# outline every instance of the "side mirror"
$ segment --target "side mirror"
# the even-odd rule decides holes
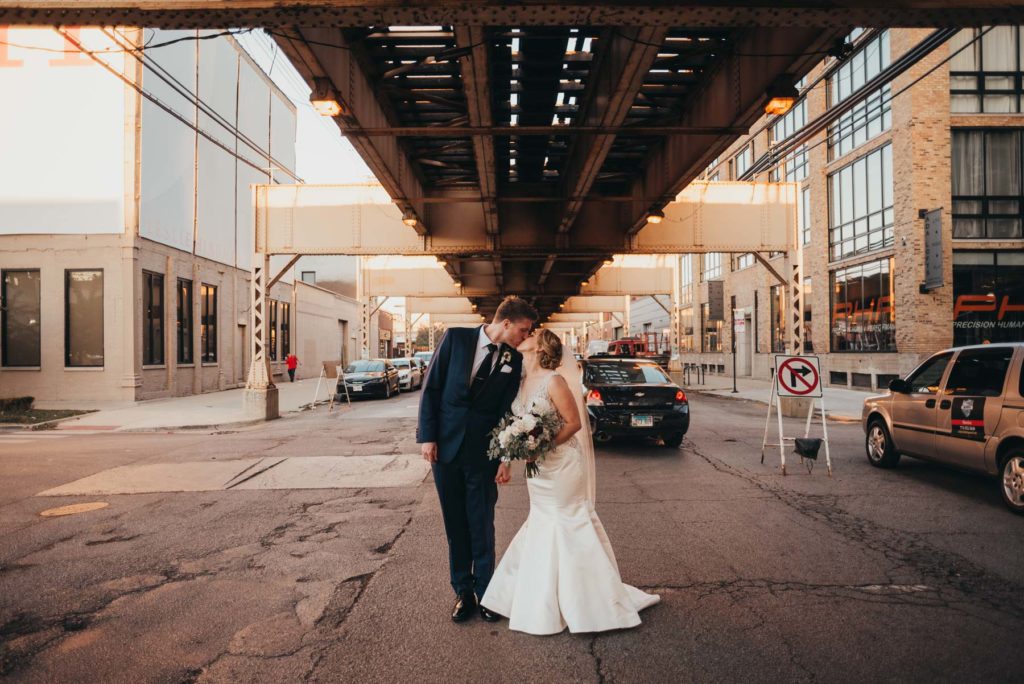
[[[889,386],[888,385],[890,391],[896,393],[910,393],[910,385],[906,380],[897,378],[890,381]]]

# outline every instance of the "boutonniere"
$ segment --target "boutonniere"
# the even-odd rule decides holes
[[[504,364],[510,364],[512,357],[510,351],[507,350],[502,353],[501,357],[500,362]]]

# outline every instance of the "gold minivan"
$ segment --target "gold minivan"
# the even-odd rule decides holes
[[[891,381],[888,394],[866,398],[861,419],[866,436],[866,451],[869,462],[876,467],[887,468],[896,466],[901,455],[923,458],[998,477],[998,483],[1004,502],[1014,513],[1024,513],[1024,369],[1024,342],[961,347],[946,350],[933,355],[905,378]]]

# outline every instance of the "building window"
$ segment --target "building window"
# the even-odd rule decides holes
[[[1024,253],[1017,251],[984,252],[970,251],[953,252],[953,341],[955,346],[999,342],[1018,342],[1024,339]]]
[[[753,253],[746,253],[744,254],[740,254],[733,257],[733,261],[732,270],[736,271],[751,267],[756,262]]]
[[[999,130],[953,130],[952,151],[953,237],[963,239],[1018,239],[1024,236],[1022,225],[1024,217],[1024,187],[1022,183],[1022,129]]]
[[[316,271],[301,271],[301,280],[306,283],[314,285],[316,284]]]
[[[807,105],[806,100],[801,100],[786,114],[776,120],[770,130],[770,139],[772,144],[776,144],[792,136],[804,127],[807,121]],[[770,180],[775,181],[785,180],[792,182],[804,180],[808,174],[808,156],[807,147],[805,144],[789,155],[777,166],[771,171]]]
[[[877,261],[834,271],[832,277],[831,307],[832,311],[831,339],[832,352],[896,352],[894,299],[893,295],[892,258]]]
[[[722,335],[723,321],[719,320],[710,320],[710,310],[708,302],[701,305],[702,341],[702,351],[707,352],[722,352]]]
[[[777,166],[770,172],[770,180],[777,182],[783,180],[787,182],[798,182],[806,179],[809,171],[809,156],[807,147],[805,144],[790,154]]]
[[[164,278],[161,274],[143,271],[144,298],[143,303],[143,365],[159,365],[164,363],[163,316],[164,308],[163,304]]]
[[[0,311],[2,315],[0,322],[0,345],[2,345],[2,366],[7,367],[39,367],[41,363],[41,351],[40,328],[41,306],[40,270],[4,270],[0,295]]]
[[[803,283],[803,324],[804,352],[809,353],[814,353],[812,317],[812,278],[806,277]]]
[[[290,303],[281,302],[281,320],[280,324],[281,334],[281,342],[282,358],[286,358],[291,352],[290,337]]]
[[[830,175],[830,257],[832,261],[889,246],[894,243],[893,176],[892,167],[892,145],[885,145]]]
[[[279,303],[275,300],[269,300],[269,320],[268,331],[269,335],[268,354],[270,360],[273,361],[277,360],[278,322],[278,315]]]
[[[810,200],[810,188],[803,188],[801,191],[800,201],[799,226],[802,238],[802,244],[806,245],[810,243],[811,239],[811,225],[810,216],[811,211]]]
[[[722,277],[722,253],[716,252],[704,254],[702,260],[701,281],[707,281]]]
[[[684,254],[680,260],[680,276],[681,280],[680,289],[680,303],[685,304],[692,303],[693,269],[693,255],[689,254]]]
[[[785,317],[785,291],[783,285],[777,285],[770,288],[770,317],[771,351],[775,353],[784,353],[786,350]]]
[[[217,363],[217,287],[203,283],[201,287],[201,345],[201,362],[206,363]]]
[[[950,41],[950,53],[963,49],[950,60],[950,70],[951,112],[956,113],[1014,113],[1024,111],[1024,88],[1022,82],[1024,67],[1021,56],[1021,28],[1007,25],[980,29],[965,29],[954,36]]]
[[[752,166],[753,160],[753,147],[752,143],[748,143],[734,158],[734,178],[739,179]]]
[[[891,87],[887,85],[869,94],[843,115],[830,127],[828,137],[831,160],[843,156],[891,127]],[[889,32],[885,31],[868,43],[844,63],[829,80],[829,94],[830,106],[834,106],[845,100],[890,65]]]
[[[182,364],[190,364],[194,362],[193,349],[194,340],[193,329],[193,284],[191,280],[178,279],[177,284],[177,363]]]
[[[694,332],[693,327],[693,310],[691,306],[680,311],[680,328],[679,351],[691,352],[694,351],[693,336]]]
[[[720,181],[720,172],[716,171],[715,173],[711,175],[708,179],[709,182],[716,182]]]
[[[103,270],[65,270],[65,366],[70,367],[102,367],[104,363],[103,296]]]

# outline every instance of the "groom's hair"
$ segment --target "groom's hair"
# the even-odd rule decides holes
[[[499,322],[507,319],[511,321],[518,321],[523,320],[536,321],[539,316],[536,310],[524,300],[515,296],[507,296],[497,308],[494,318],[494,322]]]

